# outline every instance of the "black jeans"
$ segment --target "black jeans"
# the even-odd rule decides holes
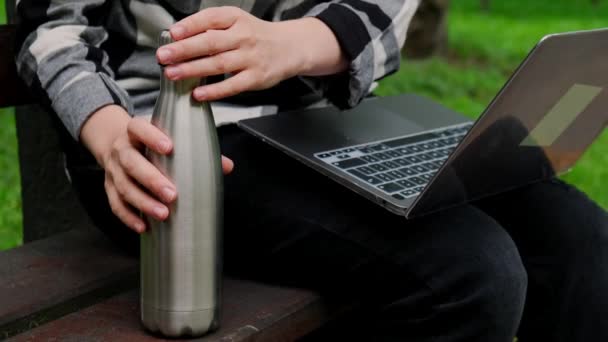
[[[355,336],[364,341],[512,341],[516,334],[520,341],[608,341],[608,216],[605,212],[578,190],[558,180],[546,181],[504,194],[418,219],[406,220],[372,203],[242,132],[233,125],[220,128],[222,151],[235,161],[235,171],[225,179],[225,265],[228,272],[273,282],[310,287],[331,294],[357,296],[366,310],[360,314],[366,324],[358,324]],[[103,189],[101,173],[93,180],[90,174],[71,169],[73,182],[95,222],[112,237],[131,250],[136,250],[137,239],[111,215]]]

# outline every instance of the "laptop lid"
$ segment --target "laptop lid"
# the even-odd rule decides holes
[[[587,148],[603,130],[608,122],[608,43],[608,29],[550,35],[542,39],[516,71],[425,189],[417,198],[406,214],[407,217],[414,217],[502,192],[551,177],[568,171],[582,155]]]

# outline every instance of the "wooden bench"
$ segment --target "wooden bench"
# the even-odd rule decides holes
[[[127,341],[150,341],[158,338],[145,332],[139,322],[139,299],[137,290],[139,271],[138,261],[121,253],[117,248],[91,226],[84,229],[61,233],[49,238],[39,240],[8,251],[0,252],[0,337],[18,341],[44,341],[62,339],[81,341],[96,340]],[[200,341],[289,341],[301,338],[343,312],[349,307],[342,302],[328,302],[309,290],[278,287],[240,279],[224,278],[221,326],[217,332],[204,337]]]
[[[39,106],[18,77],[15,69],[13,45],[15,34],[15,25],[0,25],[0,78],[4,84],[0,97],[0,107],[15,106],[21,175],[24,239],[25,245],[11,250],[0,252],[0,340],[7,338],[18,341],[69,339],[76,340],[116,340],[145,341],[159,338],[145,332],[139,321],[139,306],[138,289],[139,267],[138,260],[123,254],[94,227],[78,202],[65,174],[58,133],[53,125],[52,115]],[[300,339],[346,311],[351,305],[344,302],[329,302],[313,292],[301,289],[279,287],[241,279],[224,278],[221,328],[201,341],[286,341]],[[7,10],[11,19],[14,8],[13,1],[7,1]]]

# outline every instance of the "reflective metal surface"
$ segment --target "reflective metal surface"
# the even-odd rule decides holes
[[[163,130],[173,139],[174,149],[170,156],[161,156],[148,152],[148,158],[166,175],[173,180],[177,188],[178,200],[171,206],[169,219],[161,223],[149,218],[150,230],[141,236],[141,320],[148,329],[169,336],[200,335],[218,326],[219,292],[221,275],[220,248],[223,191],[220,152],[216,129],[210,106],[192,101],[191,92],[199,83],[198,78],[173,82],[161,75],[161,90],[152,118],[152,123]],[[169,33],[165,30],[159,39],[160,46],[172,42]]]

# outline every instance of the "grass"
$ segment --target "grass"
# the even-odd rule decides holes
[[[588,29],[608,26],[608,1],[604,1],[597,7],[591,6],[591,1],[553,0],[493,0],[491,10],[486,13],[479,10],[479,0],[453,0],[450,12],[449,22],[450,40],[449,59],[436,58],[420,62],[404,61],[401,71],[381,81],[378,93],[384,95],[413,92],[434,98],[446,106],[471,117],[479,115],[534,44],[545,34],[563,31]],[[17,245],[21,242],[21,210],[18,160],[16,150],[17,146],[12,109],[0,110],[0,165],[3,171],[0,178],[0,250]],[[608,178],[608,132],[604,132],[573,170],[563,178],[576,185],[604,207],[608,209],[608,192],[604,191]],[[0,18],[4,18],[4,1],[0,1]]]
[[[22,224],[19,169],[17,150],[17,145],[16,132],[13,112],[12,108],[0,109],[0,170],[2,170],[0,176],[0,250],[12,247],[20,244],[22,240]],[[0,1],[0,23],[5,23],[5,6],[4,1]]]
[[[22,224],[19,169],[17,151],[17,142],[15,129],[14,116],[11,109],[1,109],[0,114],[0,170],[2,170],[0,176],[0,250],[20,244],[22,240]]]
[[[446,106],[473,118],[477,117],[500,89],[511,73],[541,37],[550,33],[608,27],[608,2],[604,1],[596,7],[589,1],[555,0],[526,0],[492,1],[492,9],[487,13],[480,10],[478,0],[458,0],[452,2],[449,17],[449,59],[438,58],[422,61],[404,61],[400,71],[381,82],[378,93],[384,95],[412,92],[422,94],[438,100]],[[608,131],[605,131],[587,152],[571,172],[562,178],[575,185],[604,207],[608,209],[608,194],[605,190],[608,182]]]

